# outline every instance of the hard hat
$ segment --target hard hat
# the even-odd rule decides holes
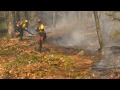
[[[28,20],[25,20],[25,22],[28,22]]]

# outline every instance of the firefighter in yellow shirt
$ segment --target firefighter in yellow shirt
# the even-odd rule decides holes
[[[40,41],[40,48],[39,46],[40,53],[42,50],[42,43],[44,43],[46,39],[46,34],[44,25],[42,24],[42,20],[40,19],[38,19],[38,24],[39,24],[36,30],[38,33],[40,37],[39,41],[40,39],[39,43]]]
[[[26,20],[22,23],[20,33],[20,40],[24,39],[23,38],[23,34],[24,30],[27,30],[28,28],[28,20]]]
[[[47,36],[46,35],[45,28],[43,24],[42,25],[42,20],[40,19],[38,19],[38,24],[39,24],[36,31],[38,32],[40,36],[44,36],[43,40],[45,41]]]

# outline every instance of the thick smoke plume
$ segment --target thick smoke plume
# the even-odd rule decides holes
[[[95,22],[92,12],[79,12],[78,14],[78,18],[76,18],[76,14],[74,10],[74,12],[69,12],[69,14],[66,20],[65,15],[62,19],[61,17],[62,21],[61,19],[60,22],[57,22],[56,27],[51,29],[51,32],[56,33],[56,35],[60,36],[58,35],[61,33],[62,33],[60,38],[54,38],[51,42],[55,43],[53,44],[58,44],[64,46],[69,46],[67,47],[71,46],[69,47],[79,48],[91,50],[97,50],[99,47],[98,39],[97,38],[97,34],[95,28]],[[57,39],[59,40],[56,40]]]
[[[91,50],[93,52],[97,51],[99,48],[100,47],[99,44],[97,35],[96,30],[95,22],[94,17],[92,11],[80,11],[82,12],[78,12],[78,18],[76,18],[76,13],[74,12],[70,12],[66,20],[65,16],[64,16],[56,23],[56,27],[54,27],[50,29],[48,29],[48,32],[51,32],[58,36],[58,37],[53,38],[50,42],[61,46],[67,47],[82,48],[80,49]],[[120,39],[116,39],[112,38],[112,33],[116,31],[120,31],[119,29],[120,27],[119,22],[116,22],[112,21],[112,19],[105,14],[109,12],[103,11],[99,12],[98,11],[100,23],[102,33],[102,37],[105,45],[105,57],[101,60],[102,61],[95,66],[99,68],[107,67],[111,67],[111,68],[115,66],[119,66],[120,65],[119,61],[120,63],[120,49],[119,47],[120,43]]]
[[[45,24],[47,23],[48,27],[46,28],[46,32],[51,34],[52,39],[50,40],[49,38],[51,37],[48,37],[48,42],[57,45],[66,47],[81,48],[79,49],[91,50],[89,51],[93,52],[97,51],[100,48],[98,39],[96,29],[95,21],[94,16],[92,11],[54,11],[43,11],[42,14],[46,13],[42,17]],[[119,66],[120,65],[119,60],[120,62],[120,39],[116,39],[112,37],[112,33],[116,31],[119,31],[120,33],[120,22],[114,22],[110,17],[105,14],[110,12],[102,11],[98,11],[99,19],[102,33],[102,37],[105,45],[105,56],[101,61],[101,62],[96,64],[96,67],[100,68],[107,67]],[[33,33],[37,33],[34,31],[34,27],[29,30]],[[55,14],[55,13],[57,13],[56,17]]]

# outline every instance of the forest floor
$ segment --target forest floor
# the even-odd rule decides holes
[[[93,73],[91,73],[91,69],[95,62],[97,62],[99,57],[96,55],[94,55],[89,52],[89,53],[84,50],[80,49],[68,48],[63,47],[54,45],[49,43],[46,41],[43,45],[43,49],[41,53],[38,50],[39,45],[38,38],[31,36],[26,36],[28,37],[24,37],[23,41],[19,41],[19,39],[18,38],[14,38],[10,39],[6,38],[7,37],[0,38],[0,76],[1,79],[99,79],[101,76],[97,74]],[[114,76],[116,75],[114,75],[107,77],[109,78],[119,78],[120,75]],[[48,33],[48,38],[50,38],[49,35]]]

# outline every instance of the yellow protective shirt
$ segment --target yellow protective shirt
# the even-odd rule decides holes
[[[23,30],[24,29],[26,28],[26,24],[24,23],[22,26]]]
[[[40,24],[39,26],[39,30],[41,31],[45,31],[43,30],[45,29],[43,24]]]

